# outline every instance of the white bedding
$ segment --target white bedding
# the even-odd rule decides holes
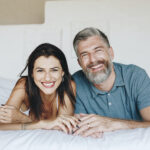
[[[0,131],[0,150],[150,150],[150,128],[141,129],[143,128],[139,129],[129,130],[122,130],[113,132],[105,133],[103,137],[103,138],[96,139],[88,137],[89,138],[84,138],[80,136],[78,136],[68,135],[62,132],[58,131],[41,130],[23,131]],[[15,81],[8,80],[6,79],[0,78],[0,104],[1,104],[5,103],[15,83]]]
[[[0,104],[4,104],[7,100],[12,90],[12,89],[14,86],[16,82],[16,81],[8,79],[7,79],[0,77]]]
[[[58,131],[37,130],[27,131],[0,131],[0,150],[150,150],[150,128],[145,128],[147,129],[142,129],[126,130],[118,131],[107,133],[104,134],[103,138],[96,139],[88,137],[89,138],[84,138],[80,136],[78,136],[68,135],[62,132]]]

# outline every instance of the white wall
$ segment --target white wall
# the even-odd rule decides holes
[[[25,25],[19,26],[21,25],[17,26],[0,26],[0,73],[0,77],[8,78],[12,79],[16,79],[18,78],[18,74],[22,71],[26,63],[26,61],[29,55],[39,44],[47,42],[51,42],[51,43],[56,45],[61,48],[61,30],[57,28],[51,28],[47,27],[44,25]]]
[[[150,35],[150,11],[149,7],[150,5],[150,1],[146,0],[128,0],[124,1],[120,0],[97,0],[91,1],[82,0],[78,1],[52,1],[46,3],[45,12],[45,24],[41,25],[0,26],[0,68],[1,66],[0,76],[8,78],[16,79],[18,77],[16,75],[20,72],[24,65],[28,55],[37,45],[43,42],[49,42],[55,44],[62,49],[65,53],[72,73],[79,69],[74,52],[72,46],[72,41],[75,34],[81,29],[85,27],[92,26],[97,27],[108,35],[111,44],[114,50],[115,54],[115,61],[117,61],[128,64],[131,63],[138,65],[146,69],[146,70],[150,76],[150,68],[149,53],[150,47],[149,43]]]

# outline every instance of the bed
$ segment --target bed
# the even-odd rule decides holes
[[[0,150],[18,150],[16,149],[23,150],[92,150],[145,150],[150,150],[150,128],[138,128],[140,129],[127,130],[123,130],[112,132],[110,132],[104,133],[103,137],[98,139],[93,138],[89,137],[85,138],[78,136],[68,135],[60,131],[50,130],[31,130],[5,131],[0,131]],[[1,104],[5,103],[14,85],[15,85],[15,81],[2,78],[0,78],[0,104]]]

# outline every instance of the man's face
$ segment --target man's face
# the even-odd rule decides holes
[[[78,47],[78,61],[83,70],[87,77],[91,82],[95,84],[99,84],[106,80],[109,76],[112,70],[112,66],[113,52],[112,48],[107,46],[105,42],[98,36],[91,36],[93,37],[89,37],[87,40],[81,41],[79,42]]]

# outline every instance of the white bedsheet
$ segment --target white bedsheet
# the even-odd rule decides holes
[[[7,100],[8,99],[11,92],[16,82],[15,80],[6,79],[1,77],[0,78],[0,104],[5,104]]]
[[[105,133],[103,137],[98,139],[95,139],[90,137],[84,138],[80,136],[78,136],[68,135],[64,133],[59,131],[44,130],[40,130],[12,131],[0,131],[0,150],[150,150],[150,128],[141,129],[143,128],[139,129],[127,130],[122,130],[113,132]]]
[[[58,131],[42,130],[12,131],[0,131],[0,150],[150,150],[150,128],[145,128],[145,129],[123,130],[113,132],[105,133],[103,137],[103,138],[96,139],[88,137],[89,138],[84,138],[80,136],[78,136],[68,135],[62,132]],[[15,81],[8,80],[6,79],[0,78],[0,104],[4,104],[8,98],[11,91],[15,83]]]

